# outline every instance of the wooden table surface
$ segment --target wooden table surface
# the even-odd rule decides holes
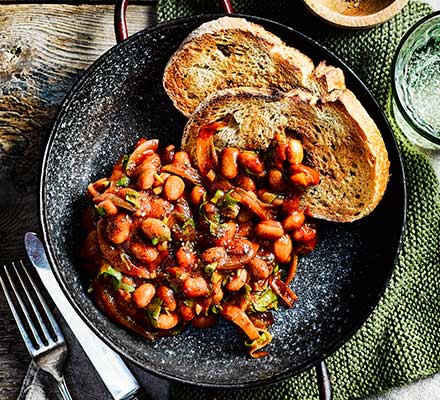
[[[113,25],[113,6],[98,0],[93,4],[83,5],[61,4],[43,4],[7,1],[0,2],[0,242],[0,264],[6,264],[24,257],[23,236],[26,231],[38,229],[38,181],[43,149],[56,111],[66,93],[83,71],[101,54],[115,44]],[[3,295],[0,296],[0,400],[16,399],[30,360]],[[154,23],[154,2],[141,0],[128,7],[127,18],[130,34]],[[435,7],[440,8],[440,0],[430,0]],[[84,396],[78,398],[92,398],[84,392]]]
[[[113,6],[104,4],[82,5],[36,4],[5,4],[0,4],[0,239],[0,264],[6,264],[24,257],[23,236],[26,231],[38,229],[38,182],[43,150],[55,114],[66,93],[86,68],[115,43],[113,24]],[[2,293],[0,299],[0,400],[16,399],[30,359]],[[130,33],[134,33],[154,23],[154,3],[150,1],[139,2],[135,5],[129,5],[127,12],[127,21]]]

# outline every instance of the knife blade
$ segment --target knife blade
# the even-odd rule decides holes
[[[58,283],[53,273],[45,252],[44,246],[35,233],[29,232],[25,234],[25,247],[29,258],[31,262],[36,269],[41,280],[54,302],[60,312],[72,331],[85,352],[107,388],[115,400],[126,400],[133,399],[136,395],[140,394],[140,386],[136,379],[121,358],[95,335],[76,312],[68,301]]]

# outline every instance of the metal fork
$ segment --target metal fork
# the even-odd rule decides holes
[[[7,279],[4,280],[0,272],[0,283],[3,289],[6,298],[22,337],[30,354],[38,366],[44,371],[48,373],[56,380],[58,389],[64,400],[72,400],[63,375],[63,370],[68,351],[64,336],[60,328],[53,315],[25,267],[21,259],[19,262],[22,271],[20,274],[15,262],[10,268],[3,265],[3,273]],[[21,317],[12,298],[13,294],[19,306],[22,315]],[[15,272],[15,281],[13,280],[11,270]],[[28,283],[26,285],[23,275],[25,275]],[[9,288],[5,283],[9,281]],[[22,300],[25,298],[26,302]]]

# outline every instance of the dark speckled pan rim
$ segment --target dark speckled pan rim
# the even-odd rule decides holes
[[[152,374],[177,382],[209,388],[234,389],[241,389],[275,383],[297,374],[312,367],[333,353],[352,337],[364,323],[376,307],[386,288],[390,279],[402,245],[406,216],[407,201],[406,182],[401,156],[390,126],[374,98],[364,84],[350,68],[335,55],[317,42],[301,33],[289,27],[267,19],[244,15],[236,14],[234,16],[247,18],[257,23],[275,26],[301,42],[306,46],[313,47],[327,60],[332,64],[341,67],[346,75],[351,81],[351,87],[357,95],[362,94],[363,100],[369,103],[370,114],[378,125],[382,126],[388,151],[396,156],[399,165],[394,167],[400,170],[402,182],[403,208],[400,215],[402,223],[399,239],[396,248],[393,265],[389,266],[389,271],[378,295],[371,303],[370,309],[359,318],[358,322],[345,330],[331,342],[326,351],[302,364],[288,369],[269,378],[255,381],[247,381],[241,384],[211,384],[207,382],[194,382],[170,374],[160,373],[142,364],[132,354],[127,354],[111,341],[107,339],[104,333],[100,332],[71,296],[59,271],[59,262],[53,250],[53,244],[49,232],[47,218],[47,211],[45,203],[46,194],[48,159],[57,137],[57,131],[61,120],[68,111],[74,97],[81,89],[91,74],[106,60],[112,57],[114,53],[118,52],[131,42],[136,41],[139,37],[159,29],[184,25],[186,23],[193,24],[197,22],[202,23],[223,16],[223,14],[213,14],[183,18],[160,24],[137,33],[124,42],[114,46],[96,60],[85,72],[69,92],[62,103],[52,128],[45,151],[42,166],[40,184],[40,221],[46,250],[57,280],[67,298],[81,317],[97,336],[101,338],[107,345],[127,359]]]

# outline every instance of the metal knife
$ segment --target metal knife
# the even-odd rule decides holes
[[[115,400],[131,400],[140,395],[141,389],[139,384],[120,356],[113,351],[96,336],[79,316],[68,301],[61,289],[53,273],[48,261],[43,244],[39,239],[35,233],[29,232],[25,234],[25,247],[30,260],[36,269],[40,278],[55,304],[67,323],[98,373],[111,394]]]

